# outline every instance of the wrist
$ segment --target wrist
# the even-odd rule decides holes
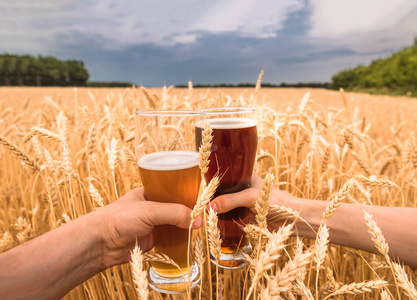
[[[108,268],[108,266],[105,266],[103,262],[104,249],[104,245],[105,231],[103,227],[106,222],[95,212],[79,217],[80,225],[81,230],[86,234],[81,238],[85,241],[87,247],[84,263],[91,272],[98,273]]]
[[[296,223],[297,232],[299,236],[303,236],[314,240],[321,221],[323,211],[324,211],[327,205],[327,202],[323,201],[306,199],[302,198],[294,198],[293,205],[298,212],[300,216],[304,221],[298,220]]]

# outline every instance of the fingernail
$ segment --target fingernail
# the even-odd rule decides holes
[[[199,228],[201,226],[202,222],[202,218],[200,216],[196,218],[192,225],[193,228]]]
[[[210,203],[210,208],[214,210],[213,211],[217,213],[218,212],[218,208],[216,203]]]

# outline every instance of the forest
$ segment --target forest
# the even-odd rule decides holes
[[[405,48],[392,54],[388,57],[375,60],[367,66],[362,65],[339,72],[332,76],[330,83],[318,83],[312,82],[292,84],[286,83],[276,84],[263,82],[262,87],[302,87],[338,89],[342,88],[347,91],[365,92],[370,93],[400,95],[417,96],[417,38],[413,46]],[[83,61],[75,60],[68,60],[62,61],[51,56],[41,56],[2,54],[0,58],[0,86],[67,86],[124,87],[132,86],[131,82],[89,82],[89,73],[85,66]],[[231,84],[219,84],[213,85],[196,83],[193,87],[251,87],[256,85],[251,83]],[[175,87],[187,87],[186,83]]]
[[[414,46],[408,47],[385,58],[376,60],[371,63],[367,66],[361,65],[351,69],[345,70],[333,75],[330,89],[337,89],[342,88],[348,91],[356,91],[378,93],[383,93],[413,96],[417,96],[417,39]]]
[[[89,78],[89,74],[82,61],[74,60],[68,60],[62,61],[51,56],[40,56],[36,57],[29,55],[2,54],[0,57],[0,85],[7,86],[86,86]]]

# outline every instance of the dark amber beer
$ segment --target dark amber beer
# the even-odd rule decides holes
[[[251,178],[256,156],[258,138],[257,133],[256,121],[248,118],[214,118],[206,120],[208,121],[213,131],[213,137],[209,167],[205,178],[208,183],[211,179],[217,172],[221,178],[220,183],[214,197],[224,194],[235,193],[250,187]],[[247,217],[248,208],[240,207],[223,214],[218,215],[218,224],[223,242],[222,249],[222,253],[233,253],[246,246],[248,242],[239,226],[245,222]],[[196,123],[196,145],[201,145],[203,122]]]
[[[144,155],[138,160],[138,164],[142,181],[146,196],[151,201],[171,203],[180,203],[192,209],[196,202],[198,194],[201,176],[200,176],[198,151],[162,151]],[[188,230],[179,228],[171,225],[161,225],[154,228],[153,233],[155,249],[156,253],[163,253],[167,255],[172,259],[180,266],[181,270],[169,264],[165,264],[160,262],[152,262],[152,266],[155,272],[160,275],[166,277],[177,277],[187,273]]]

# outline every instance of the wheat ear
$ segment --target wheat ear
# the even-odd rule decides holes
[[[409,279],[407,274],[402,266],[396,263],[393,263],[393,265],[394,273],[397,279],[397,281],[399,285],[403,290],[406,295],[411,299],[416,300],[417,298],[417,290],[415,286],[412,281],[412,280]]]
[[[49,130],[42,128],[38,127],[34,127],[31,129],[32,135],[33,136],[41,136],[53,141],[60,142],[62,142],[62,140],[59,135]]]
[[[350,178],[350,179],[346,181],[342,188],[338,193],[330,202],[328,206],[323,213],[321,223],[321,225],[325,224],[326,220],[332,216],[335,211],[343,202],[343,201],[347,196],[348,195],[355,184],[355,180],[354,178]]]
[[[104,202],[102,197],[99,192],[90,181],[88,190],[90,194],[90,195],[94,201],[99,207],[103,207],[104,206]]]
[[[386,242],[381,229],[377,226],[377,223],[373,220],[372,215],[367,212],[364,210],[363,212],[368,232],[369,232],[372,240],[379,253],[382,255],[390,266],[393,273],[395,277],[397,291],[399,294],[399,291],[397,281],[397,274],[394,268],[394,265],[392,261],[389,256],[389,247],[387,243]]]
[[[264,71],[262,70],[259,75],[255,86],[255,97],[257,98],[259,92],[261,88],[262,79],[264,75]]]
[[[273,281],[274,290],[272,295],[279,295],[279,293],[289,291],[292,287],[292,282],[296,280],[299,273],[300,272],[304,273],[306,265],[310,263],[310,260],[313,255],[313,252],[306,252],[297,255],[291,260],[287,262],[285,266],[279,271],[277,273]]]
[[[207,173],[209,164],[210,162],[209,158],[211,153],[212,141],[213,137],[212,133],[212,129],[209,124],[210,123],[206,122],[202,131],[202,143],[199,148],[199,152],[200,162],[199,167],[200,167],[202,179],[204,179],[204,175]]]
[[[108,163],[112,174],[115,192],[117,198],[119,198],[116,184],[115,175],[115,170],[117,166],[118,162],[118,154],[119,150],[118,141],[116,138],[112,138],[112,140],[110,145],[111,146],[106,148],[106,150],[108,157]]]
[[[270,195],[272,188],[274,180],[274,176],[271,174],[267,174],[265,178],[259,198],[256,200],[255,204],[256,214],[255,218],[260,228],[266,228],[267,226],[267,216],[269,208],[269,203]]]
[[[218,222],[217,214],[211,207],[209,210],[208,221],[207,219],[208,225],[207,229],[208,231],[208,237],[210,244],[209,243],[211,253],[215,259],[216,260],[220,259],[221,250],[221,245],[222,241],[220,237],[220,231],[217,224]]]
[[[141,89],[147,100],[150,108],[155,109],[156,109],[156,105],[154,101],[147,91],[144,87],[141,87]]]
[[[32,158],[22,150],[4,137],[5,136],[0,135],[0,144],[2,144],[8,149],[12,151],[17,157],[23,161],[23,163],[27,165],[34,170],[40,172],[40,167],[38,163]]]
[[[131,254],[131,262],[130,262],[132,270],[133,279],[139,299],[143,300],[147,300],[149,295],[148,284],[147,274],[145,270],[144,265],[143,254],[137,243],[134,249]]]
[[[316,232],[312,226],[303,218],[301,216],[298,212],[285,206],[275,204],[271,204],[270,207],[271,211],[276,212],[276,213],[286,215],[293,218],[295,221],[299,220],[303,222],[315,233],[317,233]]]
[[[316,299],[318,299],[318,281],[319,277],[320,267],[323,263],[327,253],[327,251],[329,240],[329,230],[326,225],[327,224],[324,224],[319,227],[316,240],[315,243],[315,247],[314,262],[315,260],[317,266],[316,273]]]
[[[289,238],[293,231],[293,225],[288,225],[284,227],[281,227],[278,231],[274,232],[265,247],[265,250],[261,251],[255,264],[254,276],[253,277],[252,282],[247,295],[246,300],[249,300],[252,293],[256,287],[257,283],[263,274],[269,270],[275,265],[275,261],[279,258],[280,252],[285,246],[285,241]]]
[[[167,264],[169,264],[175,267],[179,270],[181,271],[181,269],[179,265],[167,255],[163,253],[148,252],[143,254],[143,261],[146,262],[159,262]]]
[[[90,127],[88,131],[88,136],[86,146],[86,152],[89,158],[90,157],[91,157],[94,151],[96,140],[95,123],[93,123]]]
[[[390,261],[389,254],[389,247],[387,243],[386,242],[381,230],[377,225],[370,214],[364,210],[363,213],[364,217],[367,227],[369,233],[370,233],[372,241],[379,252],[387,261]]]
[[[207,230],[208,234],[208,239],[209,243],[210,251],[216,262],[220,259],[221,252],[221,248],[222,240],[220,236],[220,230],[218,227],[218,221],[217,214],[211,207],[209,210],[209,214],[207,222],[208,224]],[[216,300],[218,297],[219,293],[218,289],[219,285],[219,280],[218,263],[216,263]]]
[[[388,284],[386,281],[380,280],[376,280],[374,281],[370,281],[358,283],[352,283],[348,285],[344,285],[334,292],[328,295],[324,298],[324,300],[334,296],[345,294],[362,294],[368,292],[368,293],[373,291],[374,290],[378,290],[384,287]]]
[[[215,175],[210,181],[208,185],[203,188],[203,191],[198,199],[196,204],[193,209],[191,213],[191,218],[190,227],[191,227],[196,218],[205,210],[208,204],[211,200],[220,182],[219,176]]]

